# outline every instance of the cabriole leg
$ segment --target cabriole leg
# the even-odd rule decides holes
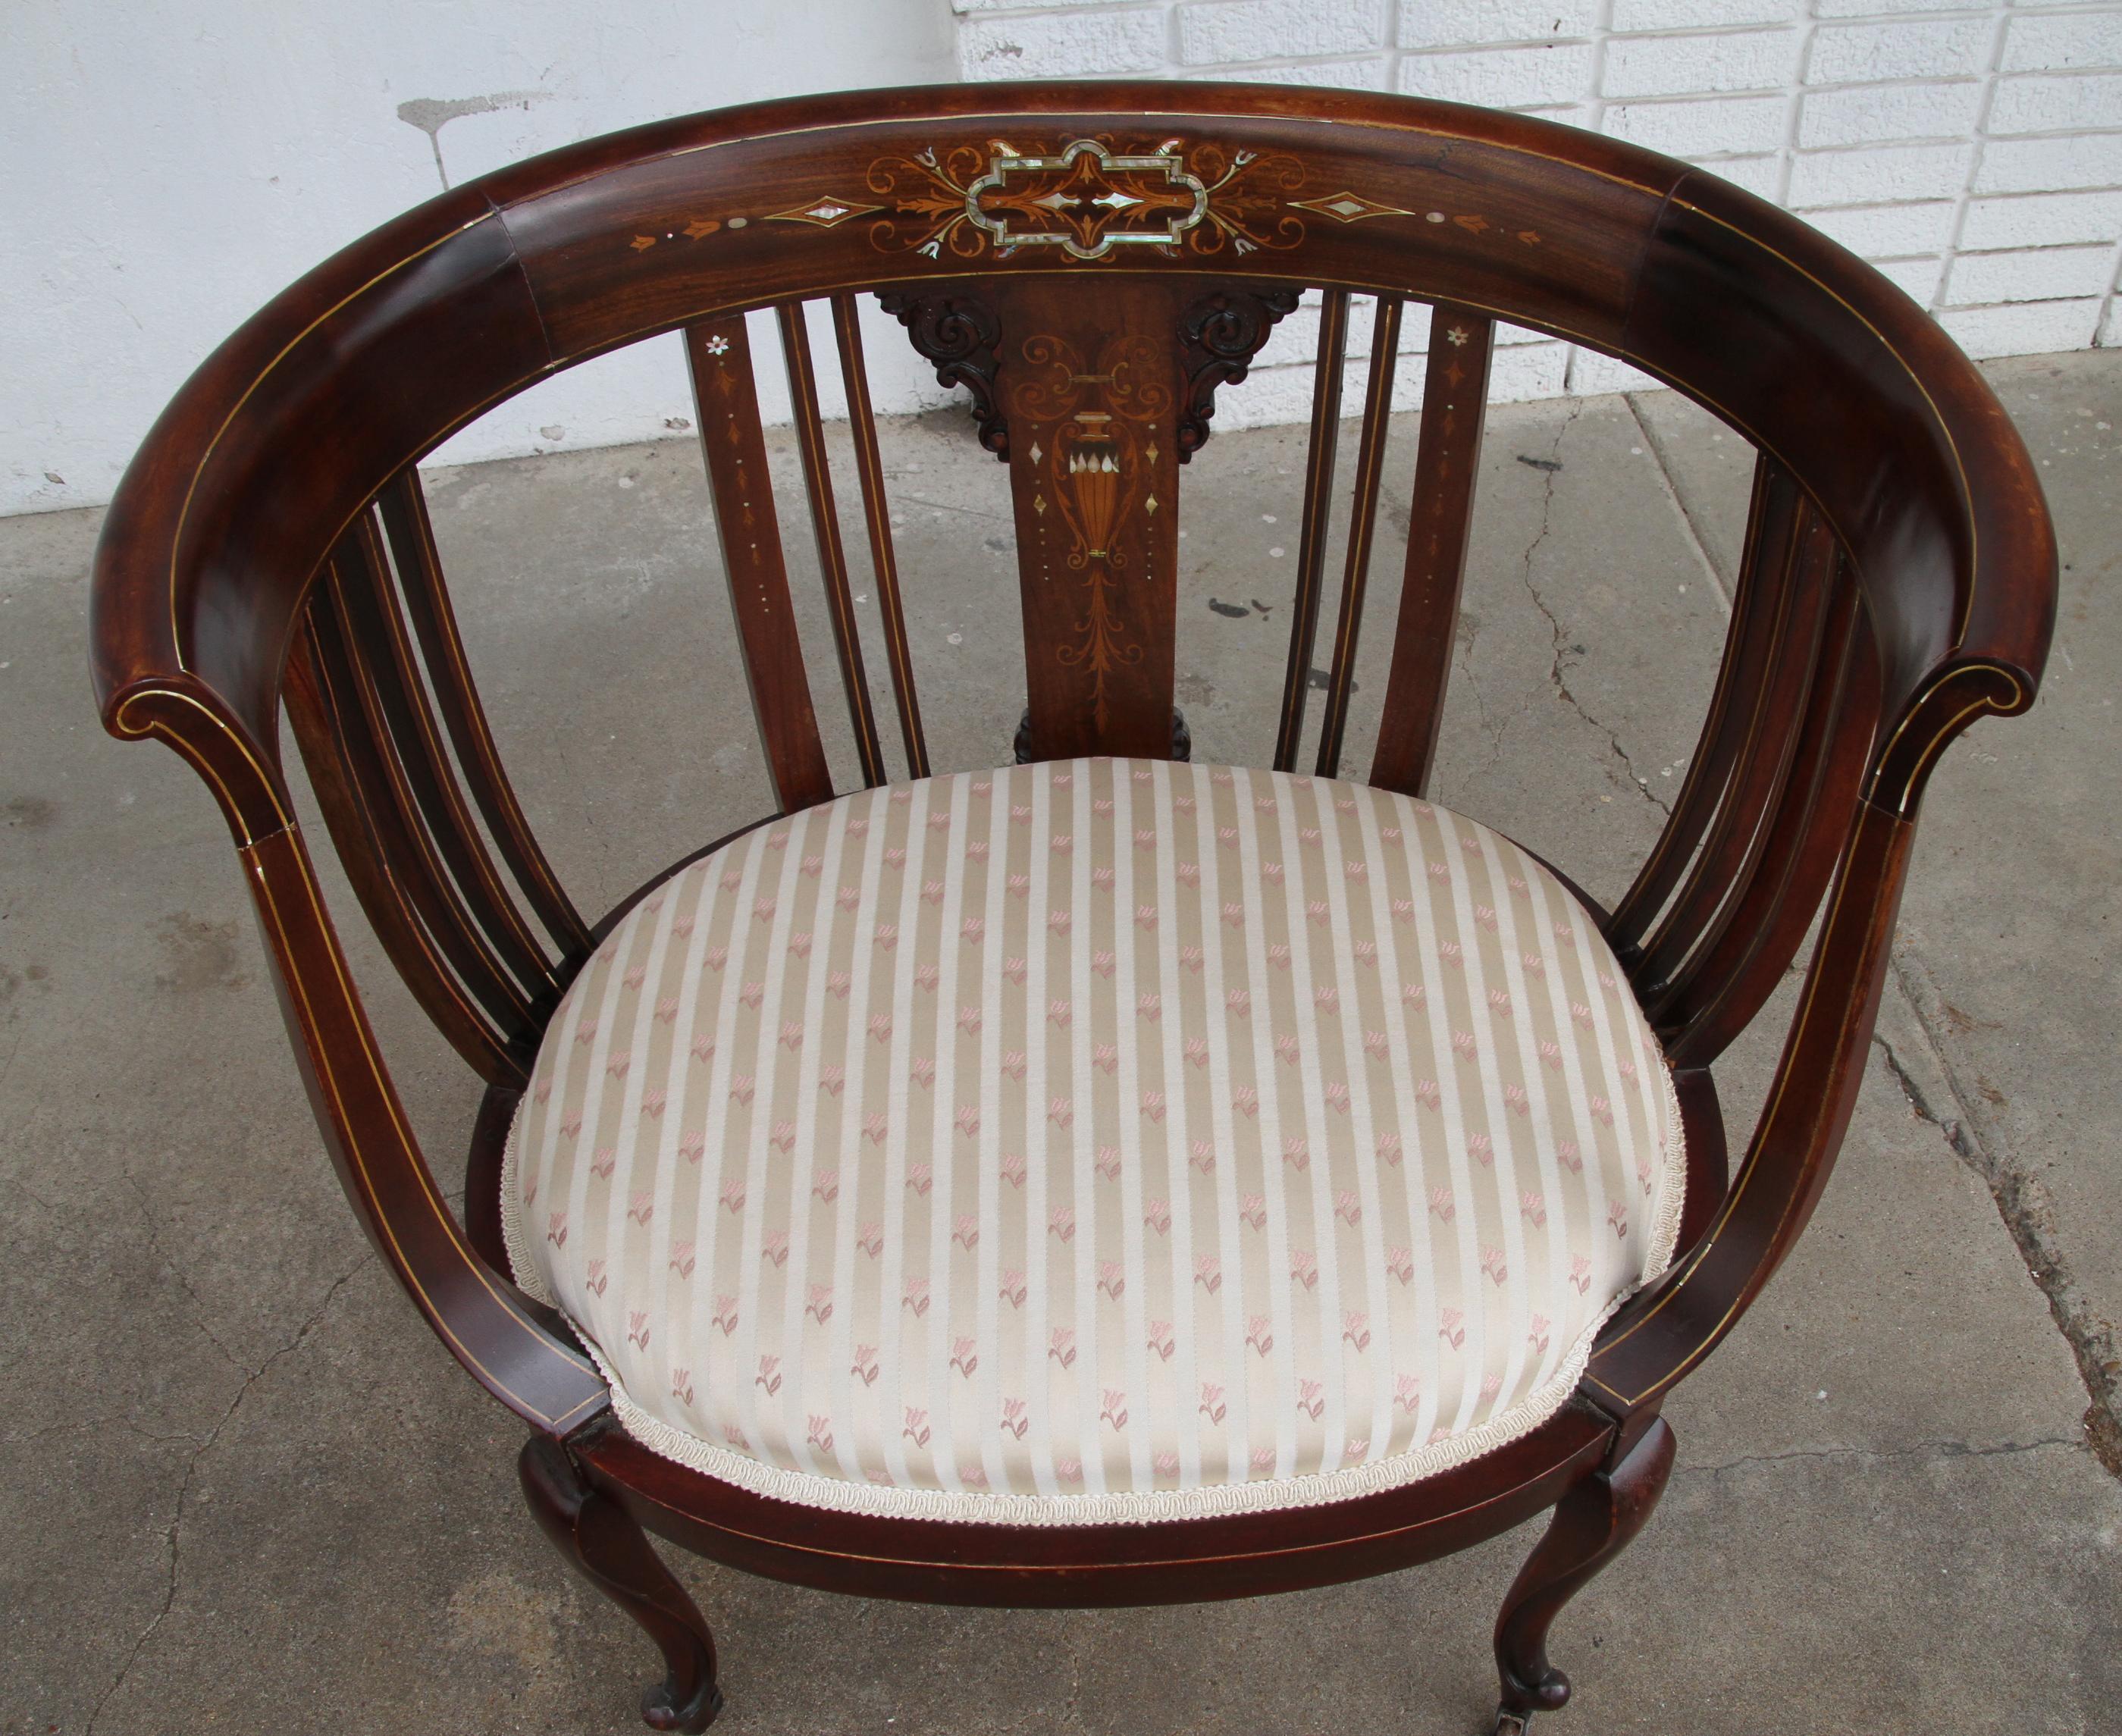
[[[1617,1463],[1602,1468],[1574,1486],[1558,1505],[1548,1530],[1517,1575],[1506,1598],[1493,1639],[1503,1692],[1495,1727],[1497,1736],[1525,1736],[1535,1711],[1559,1710],[1571,1694],[1568,1676],[1548,1663],[1545,1645],[1549,1626],[1566,1603],[1633,1538],[1649,1517],[1665,1485],[1675,1454],[1675,1437],[1662,1417],[1654,1419]]]
[[[526,1502],[542,1529],[576,1570],[627,1612],[661,1648],[668,1667],[665,1678],[643,1687],[641,1702],[643,1720],[655,1730],[698,1733],[705,1730],[722,1708],[712,1635],[695,1605],[655,1552],[640,1526],[620,1504],[590,1485],[561,1445],[540,1435],[527,1440],[519,1459],[519,1473]]]

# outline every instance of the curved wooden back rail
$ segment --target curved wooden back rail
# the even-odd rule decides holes
[[[665,1532],[760,1571],[889,1594],[1059,1603],[1223,1595],[1395,1566],[1508,1524],[1647,1439],[1660,1395],[1724,1335],[1789,1248],[1825,1183],[1858,1083],[1923,782],[1944,744],[1975,717],[2030,705],[2049,641],[2055,553],[2027,455],[1977,373],[1914,305],[1839,249],[1764,203],[1682,164],[1540,121],[1409,100],[1251,87],[1111,84],[887,91],[713,113],[588,142],[457,189],[360,241],[283,293],[206,362],[156,427],[110,511],[96,572],[95,680],[112,732],[163,737],[213,786],[251,882],[294,1039],[351,1200],[398,1277],[474,1377]],[[766,466],[746,310],[776,310],[836,658],[863,783],[890,776],[834,503],[806,306],[825,303],[851,409],[858,488],[905,773],[928,773],[854,298],[877,293],[945,381],[970,387],[981,441],[1011,468],[1026,627],[1029,747],[1038,757],[1171,753],[1181,467],[1209,436],[1214,404],[1308,287],[1320,290],[1315,400],[1275,766],[1298,768],[1325,594],[1351,296],[1376,299],[1315,768],[1339,771],[1405,302],[1433,307],[1409,548],[1372,782],[1419,795],[1436,753],[1497,320],[1621,356],[1713,409],[1761,454],[1722,673],[1673,815],[1607,930],[1680,1073],[1696,1163],[1684,1256],[1606,1329],[1577,1406],[1505,1452],[1405,1491],[1299,1513],[1192,1522],[1185,1549],[1153,1527],[1015,1530],[814,1515],[707,1482],[599,1428],[604,1384],[555,1318],[519,1295],[452,1220],[401,1113],[322,905],[277,754],[283,705],[366,915],[424,1010],[494,1093],[481,1136],[489,1153],[554,1003],[591,943],[512,794],[466,666],[413,465],[454,429],[556,370],[663,331],[683,332],[737,631],[780,809],[833,795]],[[1760,1010],[1823,908],[1826,909],[1768,1105],[1727,1186],[1708,1066]]]

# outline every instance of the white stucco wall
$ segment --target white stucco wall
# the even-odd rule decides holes
[[[582,138],[666,116],[750,100],[864,86],[955,80],[956,69],[948,0],[379,0],[330,7],[313,0],[13,0],[0,7],[0,513],[103,502],[155,415],[209,349],[273,293],[341,246],[451,183]],[[682,358],[670,339],[593,363],[513,402],[452,441],[448,455],[470,458],[649,438],[689,411]],[[880,404],[908,408],[940,395],[894,324],[871,343]],[[763,394],[783,391],[777,369],[760,369]]]

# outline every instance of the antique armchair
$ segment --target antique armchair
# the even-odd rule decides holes
[[[1234,1598],[1401,1569],[1554,1510],[1496,1626],[1503,1730],[1568,1697],[1544,1645],[1555,1613],[1645,1523],[1674,1457],[1663,1396],[1719,1343],[1790,1250],[1827,1179],[1858,1090],[1925,777],[1959,730],[2031,704],[2050,632],[2055,553],[2029,458],[1981,377],[1912,302],[1834,244],[1708,173],[1600,138],[1517,116],[1391,97],[1244,86],[1102,83],[889,91],[728,110],[587,142],[454,189],[351,246],[275,299],[207,361],[153,430],[112,507],[96,561],[93,671],[108,729],[166,740],[208,782],[231,828],[320,1125],[354,1211],[392,1273],[470,1376],[527,1424],[522,1489],[559,1551],[645,1628],[669,1665],[642,1702],[654,1728],[700,1730],[721,1706],[709,1630],[646,1533],[753,1572],[855,1594],[952,1603],[1077,1607]],[[734,618],[778,811],[688,858],[592,924],[559,884],[512,791],[469,672],[414,465],[453,430],[558,369],[671,330],[684,333]],[[1743,567],[1714,698],[1664,834],[1610,912],[1508,838],[1424,800],[1452,644],[1495,321],[1623,357],[1710,408],[1759,450]],[[873,292],[972,408],[1015,501],[1028,702],[1013,767],[932,776],[902,612],[856,300]],[[1215,405],[1306,287],[1324,292],[1290,641],[1273,770],[1194,767],[1173,704],[1180,483]],[[284,714],[353,891],[405,984],[484,1085],[460,1223],[407,1123],[322,898],[280,751]],[[1405,303],[1433,307],[1409,542],[1381,734],[1366,784],[1339,775]],[[863,788],[833,790],[771,496],[744,314],[777,313],[828,613]],[[822,301],[836,338],[904,776],[895,782],[861,649],[803,308]],[[1711,1069],[1812,935],[1766,1108],[1730,1160]],[[1319,642],[1351,295],[1376,298],[1338,614]],[[1322,721],[1305,729],[1315,649],[1326,656]]]

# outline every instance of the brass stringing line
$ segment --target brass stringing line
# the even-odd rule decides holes
[[[130,733],[158,736],[166,740],[195,770],[209,780],[222,794],[224,812],[242,828],[243,837],[238,850],[249,847],[256,842],[236,804],[232,793],[211,764],[187,739],[157,720]]]
[[[251,750],[248,742],[211,708],[194,696],[171,688],[158,686],[137,688],[127,694],[115,713],[115,720],[124,726],[126,713],[139,699],[165,698],[190,706],[202,713],[237,749],[259,777],[260,786],[283,828],[294,824],[280,800],[272,777]],[[185,738],[159,720],[153,720],[131,732],[164,734],[180,750],[189,745]],[[216,772],[189,750],[184,755],[210,777],[229,805],[235,801],[234,796]]]
[[[1943,724],[1925,747],[1900,791],[1895,792],[1896,812],[1905,814],[1909,792],[1914,790],[1931,762],[1945,749],[1965,719],[1979,712],[1999,709],[1993,701],[1985,696],[1961,708]]]
[[[347,1150],[376,1207],[376,1218],[389,1243],[397,1266],[436,1325],[451,1346],[486,1379],[524,1408],[544,1417],[545,1413],[493,1375],[462,1341],[430,1296],[400,1243],[390,1213],[383,1209],[357,1141],[347,1140]],[[287,933],[265,866],[252,854],[248,860],[283,956],[292,958]],[[345,1124],[344,1104],[334,1074],[320,1044],[315,1051],[320,1078],[330,1095],[338,1120]],[[316,1029],[309,998],[297,972],[289,969],[284,974],[300,1003],[306,1029]],[[394,1097],[385,1083],[386,1103]]]
[[[1792,1082],[1787,1074],[1779,1077],[1776,1092],[1760,1119],[1736,1186],[1728,1194],[1714,1221],[1697,1245],[1685,1270],[1627,1330],[1597,1349],[1601,1351],[1616,1348],[1644,1327],[1679,1294],[1713,1250],[1718,1230],[1731,1223],[1741,1199],[1762,1167],[1752,1159],[1779,1111]],[[1699,1360],[1707,1351],[1702,1346],[1717,1337],[1751,1299],[1741,1299],[1732,1302],[1703,1341],[1676,1370],[1646,1391],[1670,1384]],[[1789,1052],[1794,1052],[1802,1042],[1804,1032],[1815,1014],[1819,995],[1808,992],[1790,1041]],[[1836,889],[1835,900],[1821,931],[1823,943],[1831,931],[1850,888],[1846,871]],[[1888,824],[1905,824],[1904,820],[1861,801],[1859,808],[1871,808]],[[1778,1233],[1788,1220],[1795,1202],[1788,1202],[1775,1225]],[[1602,1381],[1597,1383],[1619,1398],[1624,1396]],[[1860,810],[1860,831],[1864,819]]]
[[[1962,673],[1984,670],[2003,676],[2012,687],[2012,704],[2019,705],[2026,698],[2024,687],[2015,671],[2001,665],[1984,661],[1959,665],[1935,677],[1914,701],[1906,706],[1889,740],[1875,758],[1875,765],[1887,758],[1924,703],[1937,692]],[[1905,812],[1907,789],[1914,787],[1919,773],[1942,749],[1961,720],[1971,710],[1984,707],[2002,712],[2004,708],[1986,697],[1956,714],[1924,750],[1902,791],[1896,793],[1896,812]]]
[[[430,242],[381,271],[316,316],[276,353],[244,390],[201,452],[172,532],[170,561],[170,623],[180,670],[189,672],[176,614],[177,559],[190,506],[203,472],[231,423],[280,362],[320,326],[376,284],[453,239],[501,215],[491,204],[486,212]]]
[[[364,1016],[359,1013],[359,995],[346,975],[344,959],[319,898],[297,828],[287,828],[301,872],[302,889],[325,942],[325,949],[343,999],[356,1014],[356,1029],[362,1035],[361,1054],[375,1082],[432,1213],[447,1231],[458,1228],[434,1185],[433,1178],[376,1054]],[[527,1325],[507,1297],[496,1290],[484,1262],[469,1258],[464,1263],[493,1300],[521,1325]],[[250,858],[260,886],[266,891],[277,933],[285,940],[287,936],[264,867],[254,856]],[[540,1330],[530,1334],[540,1345],[573,1369],[584,1365]],[[290,971],[287,978],[301,1000],[307,1024],[315,1029],[307,994],[301,989],[299,973]],[[370,1181],[369,1171],[353,1141],[348,1145],[365,1183]],[[378,1216],[390,1234],[394,1250],[400,1247],[378,1197]],[[404,1268],[424,1303],[434,1307],[424,1287],[419,1285],[409,1262]],[[344,1107],[334,1075],[330,1087],[334,1107]],[[492,1379],[490,1373],[465,1346],[465,1357]],[[463,1255],[460,1233],[447,1237],[454,1250]],[[443,1323],[444,1314],[436,1307],[433,1318]],[[461,1343],[452,1329],[449,1334],[453,1343]],[[516,1395],[497,1379],[494,1384]]]
[[[1671,196],[1672,203],[1723,228],[1774,258],[1834,300],[1861,324],[1901,368],[1923,398],[1949,451],[1960,482],[1969,542],[1968,563],[1970,579],[1967,596],[1955,628],[1953,642],[1956,646],[1963,642],[1973,604],[1973,574],[1979,564],[1979,529],[1972,510],[1971,491],[1962,459],[1951,429],[1923,380],[1883,332],[1838,292],[1776,248],[1678,195],[1677,188],[1686,181],[1684,176]]]
[[[1052,120],[1110,124],[1124,120],[1160,131],[1150,124],[1161,119],[1197,126],[1230,123],[1341,129],[1351,126],[1373,132],[1415,135],[1476,145],[1550,163],[1558,160],[1531,147],[1501,141],[1479,138],[1465,131],[1369,118],[1328,122],[1312,116],[1232,113],[1218,110],[1189,110],[1115,109],[1084,111],[1074,116],[1041,117],[1026,110],[964,111],[930,115],[848,119],[705,141],[633,160],[619,168],[593,170],[526,194],[498,209],[502,213],[608,175],[713,150],[766,140],[835,132],[853,133],[881,128],[916,129],[926,126]],[[1662,196],[1657,186],[1587,164],[1569,162],[1568,168],[1653,196]]]

